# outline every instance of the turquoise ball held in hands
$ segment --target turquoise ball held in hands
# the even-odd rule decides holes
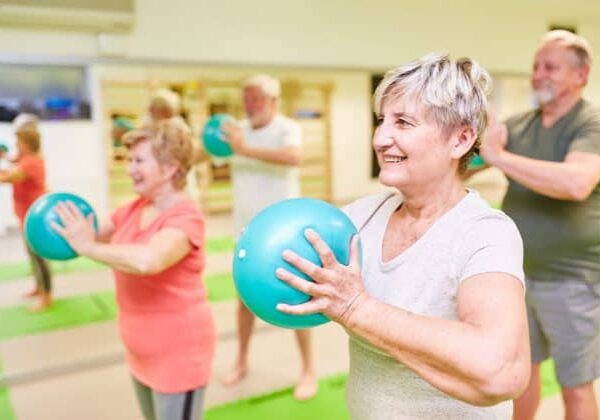
[[[77,254],[70,246],[51,226],[52,222],[64,226],[55,210],[56,205],[60,202],[71,201],[86,217],[90,214],[94,214],[94,223],[97,231],[97,218],[90,204],[82,198],[74,194],[62,192],[56,193],[48,193],[38,198],[29,209],[26,215],[25,222],[24,231],[27,242],[33,251],[38,255],[44,258],[52,260],[68,260],[77,257]]]
[[[280,303],[296,305],[309,301],[310,297],[277,278],[275,273],[278,268],[283,268],[300,277],[310,281],[310,278],[282,259],[283,250],[290,250],[319,266],[322,266],[319,256],[303,234],[309,228],[315,231],[330,248],[339,262],[346,265],[349,263],[351,238],[358,233],[351,220],[340,210],[324,201],[308,198],[297,198],[283,201],[267,207],[250,222],[240,237],[235,250],[233,265],[233,274],[236,287],[243,302],[255,315],[267,322],[280,327],[296,329],[312,327],[328,322],[328,318],[321,314],[301,315],[284,314],[275,308]]]
[[[231,116],[227,114],[223,114],[216,114],[210,117],[203,128],[202,137],[203,146],[207,153],[215,157],[230,157],[233,153],[232,149],[225,139],[223,128],[224,123],[234,123],[235,119]]]

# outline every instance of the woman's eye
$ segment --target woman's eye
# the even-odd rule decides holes
[[[396,125],[400,126],[401,127],[407,127],[411,125],[407,120],[400,118],[396,120]]]

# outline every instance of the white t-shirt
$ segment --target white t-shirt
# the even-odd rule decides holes
[[[489,272],[501,272],[510,274],[524,283],[522,239],[514,223],[502,212],[491,208],[475,191],[471,190],[462,200],[433,224],[424,235],[398,256],[384,263],[381,254],[384,233],[391,216],[401,203],[401,197],[396,195],[389,198],[360,232],[363,256],[362,277],[369,294],[381,301],[420,315],[454,320],[458,319],[456,297],[461,282],[472,275]],[[352,419],[386,420],[393,419],[510,419],[512,415],[512,401],[504,402],[492,407],[478,407],[453,399],[432,386],[411,370],[386,353],[355,336],[350,335],[350,372],[347,384],[347,402]],[[381,194],[358,200],[343,209],[359,229],[388,194]]]
[[[243,156],[233,155],[231,159],[233,199],[233,216],[235,233],[239,234],[255,215],[268,206],[284,199],[298,197],[300,193],[299,168],[295,166],[268,163],[260,160],[248,158]],[[247,120],[242,121],[241,125],[247,145],[252,147],[277,149],[292,146],[301,146],[301,130],[299,124],[291,119],[281,115],[276,115],[268,125],[259,129],[253,129]]]

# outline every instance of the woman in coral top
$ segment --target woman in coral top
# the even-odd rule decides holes
[[[98,234],[94,233],[91,217],[86,219],[71,203],[58,203],[56,210],[63,222],[64,228],[54,224],[55,228],[79,254],[111,266],[115,274],[120,334],[126,349],[126,357],[133,379],[136,394],[145,418],[160,420],[201,418],[204,392],[210,376],[215,343],[215,330],[201,275],[205,265],[204,234],[204,218],[197,206],[183,191],[192,156],[192,146],[190,133],[167,121],[127,133],[122,140],[129,151],[129,174],[139,198],[115,210],[109,223],[101,225]]]
[[[21,229],[23,229],[25,217],[28,209],[37,199],[46,192],[45,164],[40,152],[41,143],[38,128],[38,117],[32,114],[20,114],[13,122],[16,137],[18,154],[11,170],[0,171],[0,182],[12,184],[14,211],[19,221]],[[32,312],[42,311],[52,305],[51,291],[52,287],[51,273],[47,261],[34,253],[26,242],[26,249],[31,263],[32,271],[36,281],[36,288],[26,296],[38,298],[38,302],[29,308]]]

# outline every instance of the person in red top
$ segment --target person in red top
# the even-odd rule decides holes
[[[190,133],[169,120],[126,133],[122,140],[129,151],[128,171],[138,198],[116,210],[108,222],[100,224],[98,234],[93,230],[93,218],[85,218],[72,203],[58,203],[56,210],[64,226],[53,224],[54,229],[63,236],[78,254],[108,265],[113,268],[116,282],[116,297],[119,310],[118,320],[121,339],[126,349],[126,358],[144,418],[157,420],[201,418],[204,391],[209,380],[216,341],[214,322],[201,276],[205,265],[205,224],[203,215],[196,205],[183,191],[192,156],[192,141]]]
[[[44,161],[40,153],[40,136],[37,126],[37,116],[30,114],[20,114],[13,122],[17,139],[17,145],[18,155],[11,170],[0,171],[0,182],[11,183],[13,188],[13,198],[14,210],[22,231],[27,211],[34,201],[46,192],[45,171]],[[25,240],[26,249],[30,259],[33,273],[36,280],[36,288],[26,296],[30,297],[38,297],[38,302],[28,309],[35,312],[43,310],[51,306],[52,302],[51,292],[52,288],[51,274],[48,263],[42,258],[34,253]]]

